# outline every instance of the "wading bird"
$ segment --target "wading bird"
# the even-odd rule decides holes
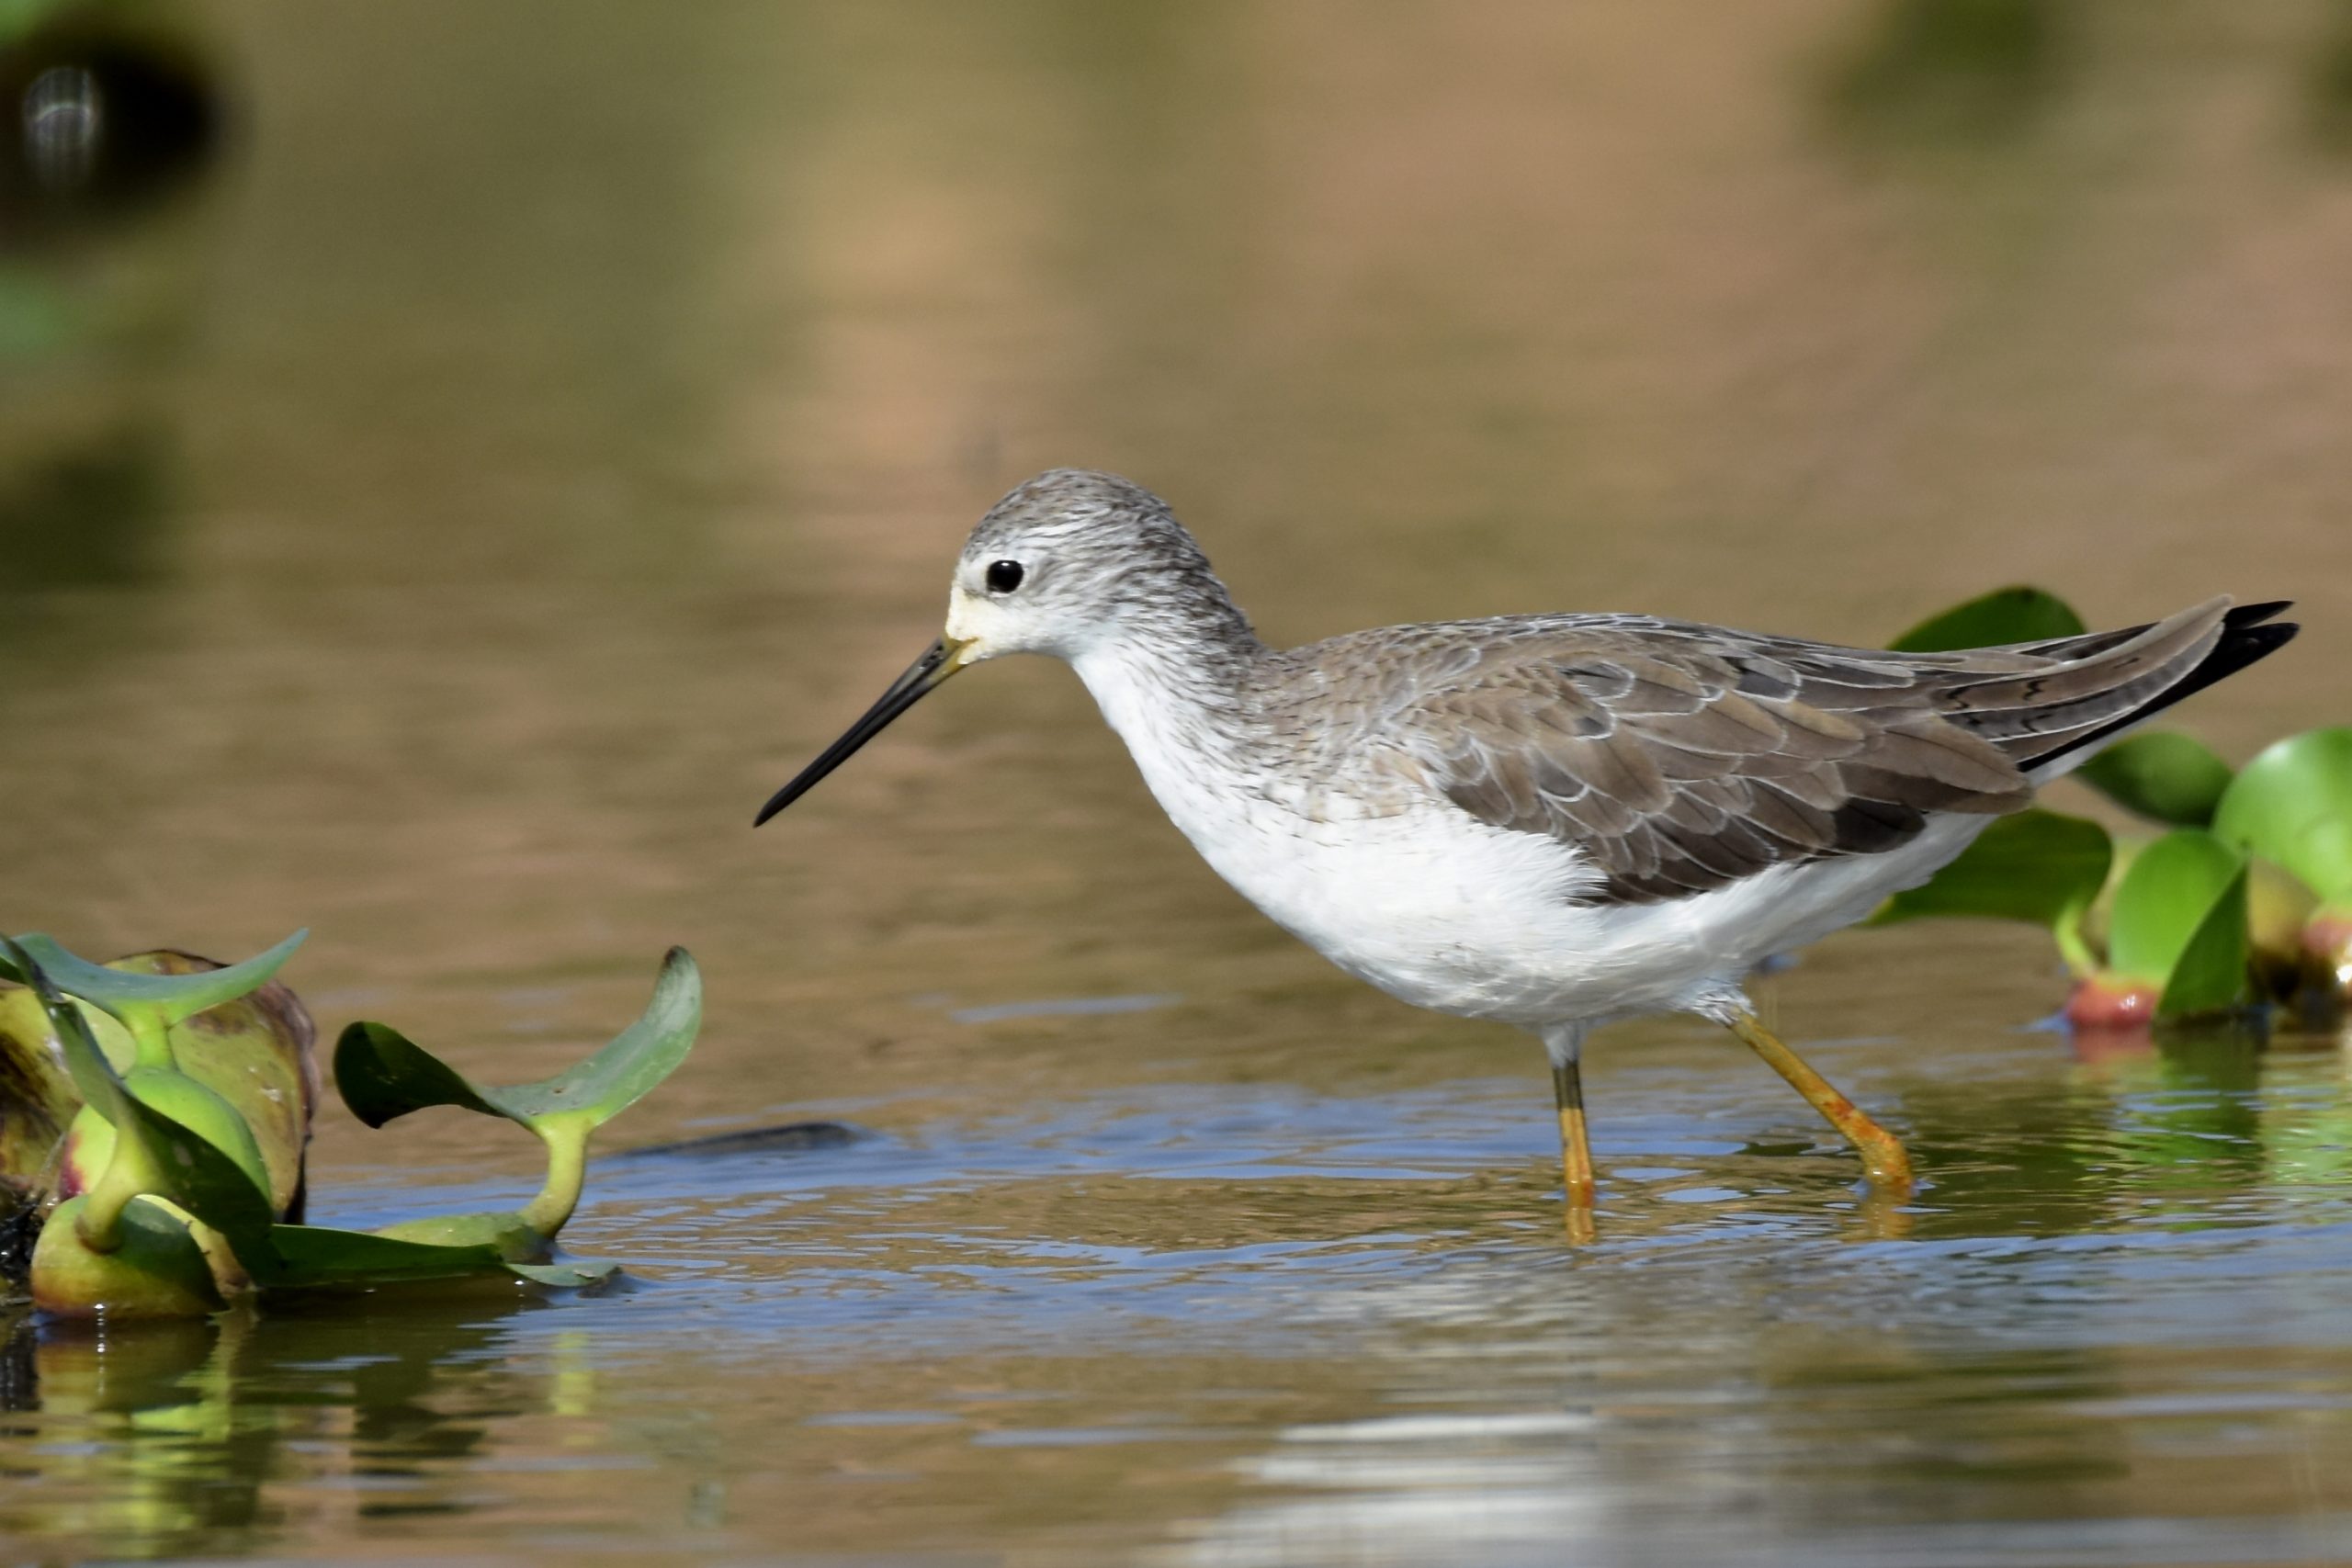
[[[845,733],[763,807],[766,822],[959,669],[1008,653],[1050,654],[1073,666],[1170,818],[1217,873],[1270,917],[1342,968],[1405,1001],[1449,1014],[1510,1022],[1539,1036],[1552,1063],[1571,1228],[1595,1192],[1577,1066],[1582,1041],[1596,1024],[1658,1011],[1690,1012],[1727,1027],[1852,1143],[1874,1183],[1906,1192],[1911,1168],[1903,1145],[1755,1020],[1741,986],[1755,964],[1862,919],[1890,894],[1923,883],[1984,828],[2120,732],[2271,652],[2295,635],[2275,603],[2237,607],[2221,596],[2148,625],[2019,645],[1928,654],[1871,651],[1631,614],[1543,614],[1366,630],[1286,650],[1262,644],[1186,529],[1156,494],[1106,473],[1055,469],[1016,487],[979,520],[955,567],[944,632]]]

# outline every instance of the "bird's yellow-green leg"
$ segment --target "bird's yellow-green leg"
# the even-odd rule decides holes
[[[1579,1071],[1580,1046],[1585,1032],[1581,1025],[1554,1025],[1539,1032],[1551,1061],[1561,1142],[1566,1232],[1570,1242],[1584,1243],[1596,1239],[1593,1214],[1596,1183],[1585,1119]]]
[[[1595,1180],[1583,1105],[1578,1064],[1573,1060],[1553,1066],[1553,1075],[1562,1146],[1565,1201],[1570,1209],[1589,1211],[1594,1204]]]
[[[1910,1160],[1901,1143],[1828,1082],[1751,1014],[1740,1010],[1723,1021],[1732,1032],[1763,1059],[1859,1151],[1868,1176],[1875,1184],[1907,1191],[1914,1181]]]

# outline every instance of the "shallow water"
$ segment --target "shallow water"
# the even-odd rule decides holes
[[[2218,588],[2302,599],[2305,640],[2183,716],[2233,757],[2284,729],[2339,719],[2352,610],[2342,498],[2352,491],[2352,164],[2329,135],[2331,7],[2075,6],[1951,63],[1901,22],[1921,6],[1776,3],[1688,28],[1645,6],[1424,8],[548,4],[351,11],[236,3],[188,13],[233,96],[227,152],[188,197],[25,265],[121,269],[114,325],[1,362],[0,726],[8,919],[96,952],[172,943],[233,958],[309,924],[292,978],[326,1026],[381,1016],[491,1078],[546,1073],[632,1018],[668,942],[701,959],[711,1015],[689,1066],[611,1131],[616,1148],[824,1118],[859,1141],[602,1161],[568,1243],[628,1270],[602,1294],[469,1293],[132,1334],[19,1333],[0,1372],[4,1555],[509,1562],[2275,1563],[2352,1557],[2352,1067],[2333,1041],[2091,1051],[2032,1028],[2063,984],[2037,932],[1963,925],[1843,935],[1758,987],[1768,1017],[1913,1143],[1929,1180],[1911,1205],[1872,1204],[1805,1110],[1717,1032],[1668,1020],[1604,1033],[1588,1076],[1604,1199],[1600,1243],[1565,1247],[1541,1057],[1521,1036],[1408,1011],[1329,970],[1227,892],[1163,822],[1066,671],[1011,664],[967,676],[757,836],[750,812],[934,634],[947,560],[973,514],[1026,471],[1066,461],[1128,470],[1173,498],[1272,637],[1512,608],[1634,607],[1866,642],[1999,581],[2045,581],[2102,620],[2156,614]],[[313,1151],[318,1216],[356,1224],[510,1201],[536,1181],[520,1135],[453,1115],[372,1134],[335,1110]]]

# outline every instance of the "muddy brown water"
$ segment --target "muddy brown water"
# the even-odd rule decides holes
[[[2038,932],[1964,924],[1839,936],[1758,987],[1770,1017],[1913,1142],[1929,1182],[1907,1209],[1873,1207],[1807,1111],[1724,1037],[1672,1020],[1606,1032],[1588,1077],[1605,1215],[1598,1246],[1563,1247],[1542,1062],[1521,1036],[1407,1010],[1332,972],[1225,890],[1161,819],[1066,670],[1015,661],[964,678],[757,836],[752,810],[932,637],[962,530],[1011,481],[1057,462],[1116,468],[1171,496],[1270,637],[1510,609],[1632,607],[1868,643],[1962,595],[2014,580],[2057,587],[2098,620],[2151,616],[2218,589],[2301,600],[2305,639],[2183,716],[2227,754],[2346,713],[2352,624],[2352,197],[2340,6],[1781,4],[1686,12],[1651,6],[413,4],[334,13],[255,0],[185,13],[228,91],[221,155],[200,192],[27,267],[111,268],[122,321],[6,361],[0,463],[0,840],[9,921],[96,953],[173,944],[233,959],[310,925],[292,978],[327,1025],[381,1016],[492,1078],[551,1071],[633,1017],[666,944],[689,945],[711,986],[698,1053],[605,1146],[836,1119],[864,1140],[603,1161],[568,1242],[629,1272],[605,1295],[395,1298],[153,1332],[18,1334],[0,1372],[0,1558],[679,1562],[2176,1564],[2352,1558],[2352,1093],[2335,1041],[2088,1051],[2034,1029],[2063,984]],[[519,1138],[456,1113],[372,1134],[335,1110],[318,1131],[314,1213],[353,1224],[520,1199],[536,1178]]]

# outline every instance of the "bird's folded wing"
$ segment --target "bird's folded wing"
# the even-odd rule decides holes
[[[1391,766],[1411,773],[1471,816],[1499,828],[1548,835],[1584,852],[1603,879],[1589,896],[1608,901],[1657,901],[1718,887],[1779,863],[1888,851],[1918,834],[1929,812],[2006,813],[2026,804],[2031,787],[2017,759],[1951,711],[1955,695],[1980,682],[2024,677],[2053,662],[2041,650],[1989,649],[1957,655],[1883,654],[1631,617],[1560,617],[1521,623],[1510,634],[1483,641],[1475,666],[1431,648],[1451,668],[1434,681],[1402,659],[1388,669],[1385,720],[1371,739]]]

